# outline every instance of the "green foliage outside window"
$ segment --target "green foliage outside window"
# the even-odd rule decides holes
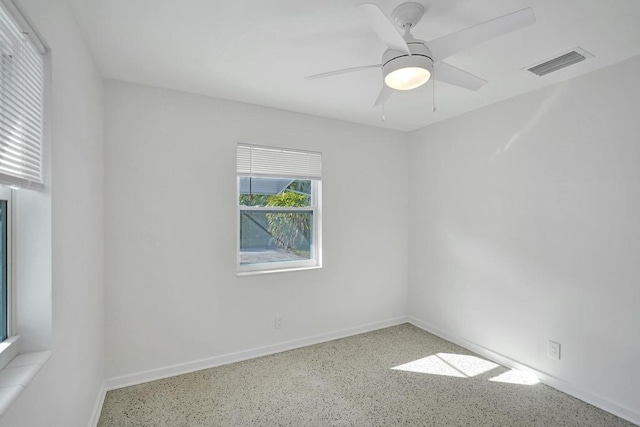
[[[307,213],[290,212],[266,213],[269,232],[278,245],[287,250],[292,250],[296,252],[304,252],[308,253],[311,231],[311,215]],[[266,206],[279,207],[302,207],[309,206],[309,196],[286,191],[280,194],[269,196],[266,201]]]

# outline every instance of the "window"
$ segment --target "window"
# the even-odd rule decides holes
[[[238,274],[321,267],[321,153],[242,144],[237,145],[238,252],[237,257],[237,270]]]
[[[42,154],[44,95],[44,57],[46,49],[14,4],[9,0],[3,0],[0,4],[0,341],[4,341],[0,351],[0,369],[4,366],[17,351],[14,344],[17,339],[12,320],[12,291],[15,287],[11,273],[12,261],[11,256],[13,252],[11,218],[12,210],[11,203],[12,191],[9,187],[16,189],[43,189]]]

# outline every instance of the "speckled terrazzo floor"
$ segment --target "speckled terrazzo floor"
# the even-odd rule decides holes
[[[98,426],[169,426],[173,427],[200,426],[598,426],[633,426],[628,422],[542,384],[527,385],[496,382],[496,378],[511,378],[509,369],[491,363],[460,347],[408,324],[393,327],[295,350],[108,392]],[[410,368],[418,372],[397,369],[393,367]]]

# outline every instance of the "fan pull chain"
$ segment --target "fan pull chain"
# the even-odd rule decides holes
[[[385,104],[383,101],[382,106],[382,112],[381,121],[384,122],[386,121],[385,112]]]
[[[434,113],[436,112],[435,99],[435,76],[432,70],[432,109],[432,113]]]

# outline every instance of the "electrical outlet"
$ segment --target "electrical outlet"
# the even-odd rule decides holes
[[[559,360],[561,355],[561,344],[553,341],[548,341],[548,355],[551,357]]]
[[[279,316],[276,316],[274,321],[274,325],[275,329],[282,329],[283,327],[283,318]]]

